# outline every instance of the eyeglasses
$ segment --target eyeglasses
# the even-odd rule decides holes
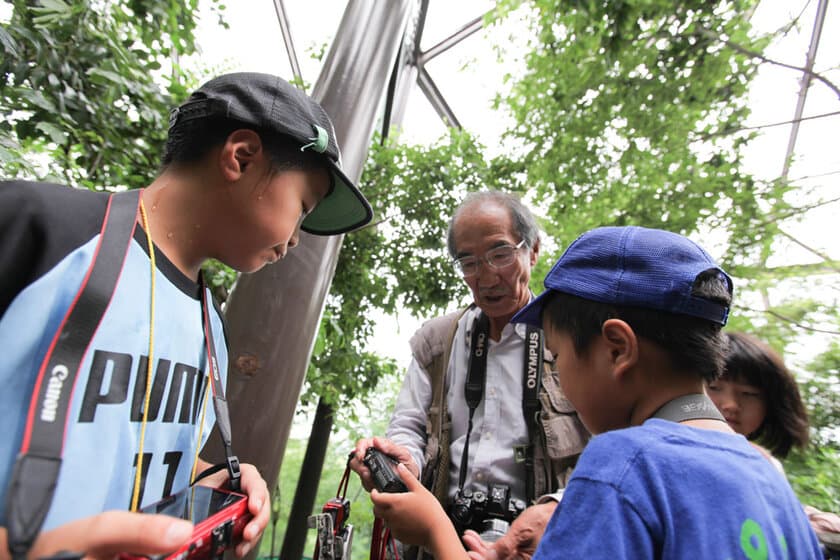
[[[484,254],[483,259],[475,256],[466,256],[452,261],[456,271],[464,277],[470,277],[477,274],[482,259],[493,269],[501,269],[511,265],[516,261],[516,252],[524,246],[525,242],[524,239],[515,246],[507,245],[496,247],[488,251]]]

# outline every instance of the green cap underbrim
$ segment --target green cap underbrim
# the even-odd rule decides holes
[[[331,174],[333,179],[333,189],[302,222],[301,229],[310,234],[323,236],[340,234],[355,230],[369,223],[373,217],[373,212],[371,206],[362,194],[333,162],[329,161]]]

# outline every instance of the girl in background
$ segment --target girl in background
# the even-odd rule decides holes
[[[724,373],[718,380],[708,384],[708,393],[732,428],[758,446],[781,471],[780,459],[784,459],[793,447],[803,448],[807,446],[809,435],[808,417],[794,376],[789,372],[782,359],[770,346],[751,335],[736,332],[726,334],[729,346]]]
[[[783,474],[785,472],[779,459],[785,459],[793,447],[803,449],[807,446],[809,438],[809,426],[807,414],[795,378],[787,368],[780,355],[769,346],[752,335],[736,332],[724,333],[730,343],[723,375],[713,382],[707,384],[708,394],[734,431],[743,435],[759,449]],[[821,511],[811,506],[803,507],[826,552],[826,558],[840,560],[840,518],[837,514]]]

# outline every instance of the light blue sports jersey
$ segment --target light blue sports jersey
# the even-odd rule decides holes
[[[62,466],[51,508],[42,530],[107,510],[129,509],[139,448],[150,337],[150,261],[136,234],[130,246],[115,293],[85,356],[74,387],[66,431]],[[209,398],[203,426],[198,428],[205,396],[207,359],[198,286],[177,271],[158,249],[156,256],[152,390],[142,458],[143,470],[141,504],[150,504],[188,485],[196,451],[204,444],[216,418]],[[4,526],[7,486],[19,450],[35,379],[43,357],[88,268],[98,240],[98,234],[68,254],[14,297],[0,320],[0,402],[3,436],[0,440],[0,520]],[[226,380],[228,357],[221,318],[214,307],[209,311],[223,384]]]

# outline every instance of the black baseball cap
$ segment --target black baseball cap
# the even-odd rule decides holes
[[[342,170],[340,153],[331,119],[319,104],[299,89],[280,77],[262,73],[243,72],[226,74],[210,80],[193,93],[189,99],[170,113],[169,130],[188,120],[213,117],[235,120],[262,130],[272,131],[287,136],[300,145],[301,151],[310,150],[322,155],[332,177],[332,188],[328,194],[302,222],[301,229],[314,235],[335,235],[358,229],[371,221],[373,214],[370,204]]]

